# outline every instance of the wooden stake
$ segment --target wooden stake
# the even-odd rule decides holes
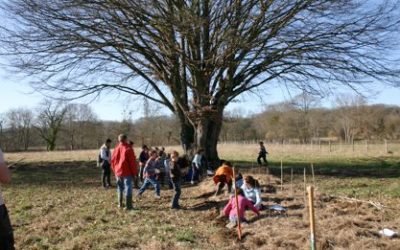
[[[238,239],[241,240],[241,231],[240,216],[240,210],[238,202],[238,198],[236,190],[237,190],[236,186],[236,182],[235,178],[236,174],[235,172],[235,168],[233,166],[233,184],[235,188],[234,191],[235,189],[234,195],[235,193],[235,201],[237,212],[237,227]]]
[[[283,161],[281,157],[281,190],[283,190]]]
[[[311,250],[315,250],[316,249],[315,230],[315,224],[314,205],[314,190],[313,186],[308,186],[307,190],[308,194],[308,205],[309,209],[310,227],[310,248]]]
[[[315,185],[315,181],[314,170],[313,163],[311,163],[312,180],[314,187]]]
[[[306,204],[306,169],[305,167],[303,172],[304,182],[304,200]]]

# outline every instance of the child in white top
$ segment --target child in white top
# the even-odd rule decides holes
[[[245,197],[251,201],[258,210],[260,210],[262,207],[262,203],[260,187],[259,182],[251,176],[246,176],[244,180],[244,182],[241,188],[243,190]]]

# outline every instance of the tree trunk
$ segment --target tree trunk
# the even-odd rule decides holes
[[[179,120],[180,124],[180,141],[185,154],[188,154],[193,149],[194,143],[194,137],[195,131],[193,126],[190,122],[186,116],[184,112],[183,112],[179,109],[178,108],[176,114]]]
[[[200,148],[204,149],[205,156],[212,168],[218,167],[220,161],[217,150],[217,146],[222,126],[222,117],[223,111],[217,111],[210,115],[204,115],[197,121],[195,131],[196,148],[198,149]]]
[[[184,120],[180,119],[180,125],[181,129],[180,134],[180,138],[181,144],[185,154],[189,154],[193,149],[194,143],[194,135],[195,133],[194,128],[189,122],[186,118],[182,119]]]

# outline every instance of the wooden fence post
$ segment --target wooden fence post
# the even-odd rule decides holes
[[[283,190],[283,161],[281,156],[281,190]]]
[[[313,163],[311,163],[312,180],[313,184],[315,187],[315,183],[314,168]]]
[[[304,184],[304,191],[303,189],[304,193],[304,200],[306,203],[306,169],[305,167],[303,172]]]
[[[314,190],[313,186],[308,186],[307,190],[308,192],[308,204],[309,210],[310,228],[310,248],[311,250],[315,250],[316,249],[315,228],[315,224],[314,205]]]

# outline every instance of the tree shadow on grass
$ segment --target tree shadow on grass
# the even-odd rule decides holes
[[[396,178],[400,177],[400,159],[387,156],[389,157],[379,157],[357,158],[339,161],[322,161],[313,164],[314,166],[314,174],[321,176],[328,176],[342,178],[362,177],[375,178]],[[292,168],[295,175],[302,175],[305,168],[308,176],[311,171],[310,164],[302,162],[290,161],[292,162],[284,163],[283,170],[285,176],[290,175]],[[267,167],[263,166],[259,170],[258,166],[253,168],[254,163],[246,161],[238,161],[233,164],[239,166],[241,172],[247,174],[256,174],[260,172],[264,174],[267,172]],[[270,161],[270,165],[268,167],[268,172],[273,175],[280,176],[281,170],[279,162]]]
[[[48,186],[63,186],[61,187],[69,186],[92,187],[101,187],[101,168],[96,168],[95,163],[87,162],[57,162],[53,163],[49,162],[50,163],[41,163],[19,164],[12,170],[13,186],[23,185]]]
[[[187,208],[187,210],[198,211],[208,211],[215,208],[215,209],[219,209],[225,205],[226,205],[228,201],[227,200],[224,200],[220,201],[205,201],[201,203],[193,205],[193,206]]]
[[[194,197],[194,199],[207,199],[211,197],[215,194],[215,191],[211,191],[206,193],[205,193],[198,196]]]

